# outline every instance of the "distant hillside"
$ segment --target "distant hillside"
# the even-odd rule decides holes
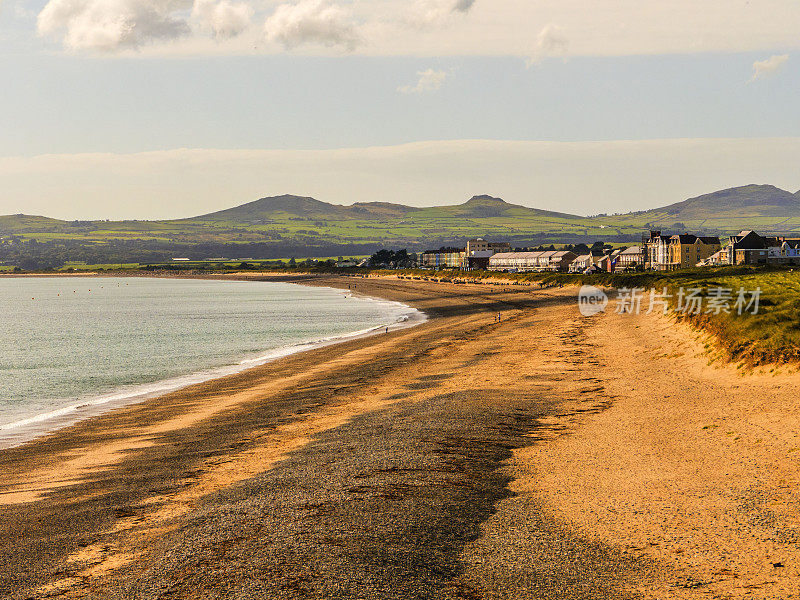
[[[571,220],[584,218],[579,216],[536,209],[508,203],[501,199],[486,195],[475,196],[466,202],[459,205],[422,208],[390,203],[374,202],[362,202],[347,206],[329,204],[312,198],[289,195],[264,198],[236,207],[188,219],[184,221],[227,221],[245,223],[257,223],[287,216],[314,219],[370,219],[381,220],[408,217],[424,218],[428,216],[440,215],[455,218],[480,219],[495,217],[534,217],[557,218]]]
[[[770,185],[751,185],[742,187],[729,189],[707,194],[665,207],[658,211],[692,220],[700,218],[732,218],[760,217],[764,216],[784,218],[793,214],[800,214],[800,197],[791,193]]]
[[[0,216],[0,263],[16,264],[38,252],[35,264],[58,265],[74,259],[92,263],[155,262],[177,256],[204,258],[216,256],[266,258],[301,256],[323,256],[370,253],[381,247],[402,248],[417,251],[447,245],[459,245],[474,237],[508,241],[514,246],[603,241],[636,242],[646,229],[660,229],[669,232],[700,232],[723,235],[749,228],[760,232],[800,235],[800,192],[794,194],[768,185],[749,185],[704,195],[657,209],[622,215],[587,217],[526,207],[487,195],[477,195],[462,204],[422,208],[381,202],[362,202],[347,206],[330,204],[313,198],[289,195],[268,197],[224,210],[185,219],[157,221],[64,221],[29,215]]]
[[[473,197],[463,204],[450,206],[411,209],[411,216],[418,216],[438,214],[447,215],[454,218],[478,219],[503,217],[508,218],[533,219],[552,219],[572,222],[579,221],[590,222],[587,218],[575,215],[544,210],[508,203],[501,199],[486,195],[479,195]]]
[[[685,229],[691,231],[704,231],[716,233],[729,233],[744,229],[752,229],[762,232],[800,234],[800,192],[792,193],[770,185],[747,185],[706,194],[664,207],[626,215],[606,217],[616,223],[639,224],[645,227],[668,229]]]
[[[41,231],[63,226],[67,222],[45,217],[21,214],[13,215],[0,216],[0,235],[7,234],[11,234],[30,231]]]
[[[161,224],[203,229],[224,236],[224,230],[235,231],[237,236],[234,240],[253,241],[258,238],[293,240],[311,244],[324,243],[348,244],[357,243],[398,246],[420,249],[461,242],[470,237],[501,237],[512,241],[531,242],[555,236],[570,238],[592,235],[603,237],[631,234],[602,226],[585,217],[531,208],[508,203],[501,199],[486,195],[475,196],[462,204],[422,208],[381,202],[364,202],[346,206],[329,204],[309,197],[283,195],[264,198],[236,207],[200,216]]]
[[[334,205],[311,198],[289,195],[264,198],[236,207],[192,218],[186,221],[227,221],[245,223],[255,223],[272,220],[285,216],[320,219],[333,218],[366,218],[375,219],[399,217],[414,209],[407,206],[385,203],[357,203],[351,206]]]

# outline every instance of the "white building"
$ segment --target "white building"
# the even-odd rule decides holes
[[[495,254],[489,258],[489,270],[525,272],[536,271],[565,271],[576,257],[574,253],[567,251],[534,251],[532,252],[507,252]]]

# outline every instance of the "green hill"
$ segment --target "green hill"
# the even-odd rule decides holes
[[[794,194],[769,185],[752,185],[743,187],[724,190],[694,198],[666,207],[665,211],[688,218],[706,218],[710,210],[717,217],[733,217],[740,218],[748,216],[761,216],[784,217],[788,211],[797,211],[800,207],[800,199]]]
[[[357,203],[351,206],[332,205],[312,198],[289,195],[264,198],[236,207],[189,219],[195,221],[226,221],[242,223],[256,223],[273,220],[284,216],[320,219],[331,218],[362,218],[375,219],[399,217],[414,209],[407,206],[384,203]]]
[[[42,231],[63,226],[66,222],[46,217],[21,214],[14,215],[0,216],[0,234],[12,234],[22,232]]]
[[[633,228],[624,231],[604,226],[590,218],[515,205],[490,196],[477,196],[460,205],[421,208],[380,202],[357,203],[350,206],[334,205],[307,197],[284,195],[264,198],[233,208],[186,219],[154,221],[66,221],[18,215],[0,218],[0,234],[14,234],[41,241],[57,239],[82,239],[92,243],[113,240],[155,240],[185,243],[269,243],[292,242],[309,246],[361,244],[386,245],[403,245],[420,248],[451,243],[475,236],[487,236],[520,241],[637,234]]]
[[[287,195],[263,198],[239,206],[191,218],[155,221],[66,221],[30,215],[0,216],[0,260],[13,265],[34,251],[49,256],[47,265],[72,260],[121,263],[166,260],[176,255],[200,258],[213,256],[270,258],[292,256],[324,256],[369,253],[382,246],[418,250],[462,243],[472,237],[509,241],[513,246],[601,241],[635,242],[646,229],[660,229],[666,232],[690,232],[723,235],[750,228],[760,232],[800,235],[800,192],[794,194],[769,185],[749,185],[703,195],[661,208],[621,215],[588,217],[521,206],[487,195],[478,195],[459,205],[421,207],[379,202],[363,202],[347,206],[330,204],[310,197]]]
[[[656,229],[682,229],[724,234],[746,229],[751,229],[766,233],[776,233],[797,234],[800,230],[800,192],[794,194],[770,185],[747,185],[706,194],[661,208],[609,218],[616,223],[635,224]]]

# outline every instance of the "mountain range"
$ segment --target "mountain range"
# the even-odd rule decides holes
[[[170,256],[177,252],[199,257],[198,253],[264,257],[319,256],[371,251],[380,247],[405,247],[416,250],[461,243],[472,237],[509,241],[515,246],[594,241],[636,241],[646,229],[723,235],[749,228],[763,233],[800,234],[800,192],[792,193],[770,185],[749,185],[710,193],[660,208],[626,214],[583,216],[526,207],[487,195],[474,196],[463,204],[422,208],[381,202],[360,202],[347,206],[331,204],[309,197],[287,195],[268,197],[224,210],[185,219],[152,221],[66,221],[31,215],[0,216],[0,248],[17,243],[61,244],[64,248],[96,250],[104,245],[116,246],[123,257],[125,247],[152,250],[146,255]]]

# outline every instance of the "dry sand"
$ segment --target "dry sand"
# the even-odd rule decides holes
[[[575,598],[796,597],[799,583],[797,468],[800,376],[786,372],[747,374],[711,359],[701,335],[661,317],[608,315],[580,318],[571,290],[543,290],[382,279],[311,278],[308,284],[356,286],[356,291],[410,303],[429,313],[431,320],[418,327],[314,350],[95,418],[0,455],[0,593],[10,597],[231,598]]]
[[[647,597],[796,598],[800,593],[800,454],[800,376],[786,368],[745,373],[735,365],[725,364],[707,350],[707,336],[661,316],[611,314],[599,317],[588,329],[587,339],[600,363],[593,372],[613,403],[603,412],[577,418],[570,416],[561,420],[565,428],[556,439],[521,450],[515,456],[515,491],[536,498],[584,535],[619,546],[632,555],[655,559],[673,568],[656,585],[641,588]]]

